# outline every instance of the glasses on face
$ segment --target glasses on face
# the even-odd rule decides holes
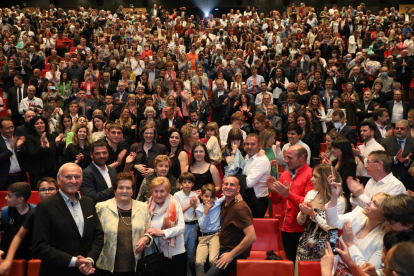
[[[384,265],[386,264],[381,264],[381,269],[386,270],[393,271],[400,275],[404,276],[405,274],[394,270],[390,268],[388,268]]]
[[[368,161],[365,163],[369,164],[374,163],[378,163],[380,161]]]
[[[57,190],[55,189],[57,188],[51,187],[49,188],[43,188],[39,189],[39,192],[44,193],[51,193]]]

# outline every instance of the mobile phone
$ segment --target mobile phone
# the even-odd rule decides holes
[[[55,90],[57,88],[54,86],[50,86],[50,89]]]
[[[336,248],[339,248],[339,238],[338,229],[336,228],[332,228],[328,230],[328,232],[329,242],[332,249],[333,254],[337,255],[339,253],[336,250]]]
[[[331,173],[333,177],[333,181],[336,182],[335,172],[336,174],[336,172],[334,167],[332,165],[331,167]]]

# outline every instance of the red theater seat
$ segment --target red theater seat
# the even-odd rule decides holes
[[[41,261],[37,259],[33,259],[28,261],[28,265],[27,276],[38,276],[39,274],[40,267]]]
[[[38,194],[38,191],[32,191],[31,193],[31,197],[29,198],[28,203],[34,204],[37,205],[41,200]]]
[[[306,276],[310,275],[315,276],[321,276],[321,271],[320,262],[318,261],[300,261],[298,264],[298,270],[299,276]]]
[[[282,244],[281,237],[279,229],[279,219],[253,219],[253,224],[255,229],[256,235],[256,239],[255,243],[253,243],[249,258],[249,260],[264,260],[266,257],[266,251],[273,250],[277,254],[278,254],[283,258],[281,259],[286,259]]]
[[[294,265],[292,261],[285,261],[263,260],[237,260],[237,276],[250,276],[254,275],[267,276],[281,275],[286,276],[294,276]],[[307,274],[310,275],[314,274]]]
[[[25,276],[26,268],[26,260],[18,259],[14,259],[12,263],[12,266],[8,275],[9,276]]]

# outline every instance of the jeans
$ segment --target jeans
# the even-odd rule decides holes
[[[236,269],[238,259],[245,259],[243,256],[239,255],[238,255],[227,265],[226,269],[222,268],[221,269],[214,265],[214,266],[210,268],[208,272],[207,271],[206,276],[222,276],[229,275],[229,274],[232,270]],[[225,253],[232,251],[232,249],[230,248],[220,248],[220,250],[219,259],[222,254]]]
[[[193,224],[193,225],[186,224],[185,227],[184,238],[184,242],[187,253],[187,258],[188,260],[192,259],[195,255],[196,250],[197,230],[197,224]]]
[[[299,240],[303,232],[295,232],[293,233],[281,231],[281,233],[282,241],[285,252],[287,259],[293,261],[295,264],[296,258],[296,254],[299,243]]]

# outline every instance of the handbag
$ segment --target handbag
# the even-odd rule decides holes
[[[166,271],[167,265],[165,257],[163,253],[159,251],[158,247],[155,242],[154,240],[150,248],[153,248],[155,245],[155,249],[152,254],[148,255],[146,255],[146,248],[138,263],[138,268],[140,272],[140,276],[159,276],[166,275]]]

